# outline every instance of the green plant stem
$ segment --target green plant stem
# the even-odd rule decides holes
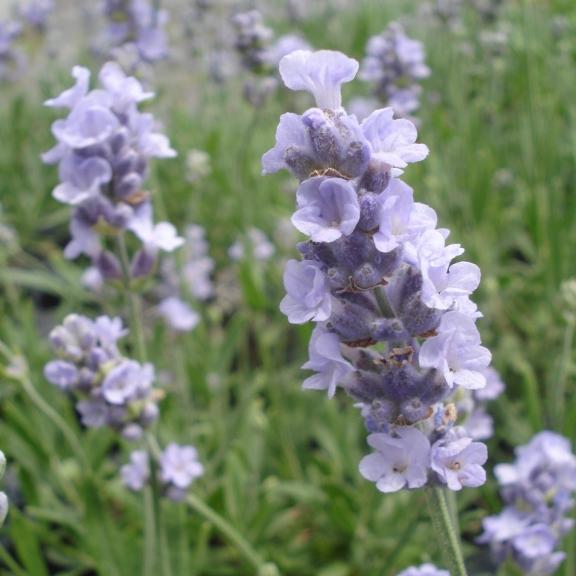
[[[574,338],[575,326],[575,318],[569,318],[564,332],[562,354],[558,374],[558,379],[555,386],[552,387],[553,401],[553,409],[550,415],[550,422],[553,423],[558,431],[562,432],[563,428],[565,411],[566,391],[566,386],[569,368],[571,361]]]
[[[202,516],[216,528],[235,545],[245,558],[255,569],[257,573],[261,571],[265,565],[265,563],[261,556],[257,553],[246,539],[226,520],[201,500],[195,494],[191,493],[187,495],[186,501],[189,506]]]
[[[443,549],[451,564],[451,572],[452,576],[467,576],[467,573],[462,553],[459,535],[454,528],[451,517],[450,511],[447,504],[446,495],[443,488],[437,487],[426,487],[426,493],[429,509],[434,527],[440,537]]]
[[[156,439],[149,431],[146,435],[146,441],[151,467],[150,473],[151,487],[144,490],[144,507],[145,523],[144,546],[144,576],[154,576],[156,572],[157,559],[156,554],[157,543],[159,543],[159,557],[161,569],[163,576],[171,576],[171,572],[164,534],[164,530],[160,527],[161,517],[160,499],[161,495],[157,472],[156,460],[160,452]],[[124,295],[128,306],[130,321],[130,329],[136,354],[139,361],[143,363],[147,361],[147,354],[144,330],[142,319],[142,308],[140,296],[133,288],[130,273],[130,262],[123,232],[117,238],[118,250],[123,276]]]

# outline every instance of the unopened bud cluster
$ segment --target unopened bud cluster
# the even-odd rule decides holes
[[[475,321],[481,315],[469,297],[479,284],[481,272],[475,264],[451,261],[464,251],[458,244],[446,244],[449,231],[436,228],[437,218],[433,208],[414,201],[412,189],[399,178],[409,163],[423,160],[429,152],[426,146],[416,143],[417,130],[408,119],[394,119],[392,108],[378,109],[361,123],[341,106],[341,84],[355,78],[359,63],[336,51],[297,51],[283,58],[279,71],[288,89],[311,91],[318,105],[302,114],[282,114],[276,136],[276,145],[262,157],[265,174],[288,168],[298,179],[297,209],[292,218],[293,225],[310,239],[298,245],[303,259],[288,261],[283,279],[287,293],[280,307],[291,323],[316,322],[309,349],[310,359],[303,367],[315,373],[304,381],[304,388],[327,390],[330,397],[340,385],[358,403],[369,433],[368,442],[376,451],[361,462],[359,471],[385,492],[436,484],[458,490],[465,486],[479,486],[485,482],[486,445],[475,441],[460,423],[456,406],[448,400],[460,389],[481,390],[486,384],[485,370],[492,356],[481,344]]]

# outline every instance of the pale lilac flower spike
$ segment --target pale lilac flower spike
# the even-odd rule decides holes
[[[279,68],[280,74],[285,85],[290,89],[296,91],[308,91],[313,95],[319,108],[335,110],[341,108],[341,85],[354,79],[358,71],[359,63],[355,60],[337,51],[323,50],[313,52],[305,50],[298,50],[286,56],[280,61]]]
[[[286,295],[279,305],[291,324],[317,323],[309,345],[309,360],[302,367],[314,371],[303,383],[305,389],[325,390],[331,398],[340,386],[358,403],[374,452],[362,461],[359,472],[384,492],[419,488],[427,484],[459,490],[464,486],[478,486],[485,481],[486,448],[464,428],[454,396],[481,389],[486,383],[485,371],[492,356],[482,345],[475,322],[481,315],[470,297],[480,282],[480,270],[475,264],[451,261],[463,252],[459,244],[445,245],[449,230],[437,228],[438,218],[432,207],[414,200],[413,190],[399,179],[404,168],[427,157],[428,147],[417,142],[417,130],[411,121],[394,119],[392,108],[376,110],[362,124],[341,105],[340,85],[353,79],[359,65],[342,53],[296,51],[280,61],[280,72],[288,89],[311,91],[318,105],[300,115],[288,113],[281,116],[274,147],[262,156],[264,174],[287,169],[298,179],[297,206],[291,223],[309,238],[298,245],[302,259],[287,261],[284,277]]]

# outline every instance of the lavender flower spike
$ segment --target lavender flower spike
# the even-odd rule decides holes
[[[126,76],[117,64],[111,62],[103,66],[98,78],[100,87],[90,91],[90,74],[88,70],[77,66],[72,69],[75,85],[45,104],[50,107],[69,109],[67,117],[53,122],[52,131],[57,141],[56,146],[42,156],[46,163],[59,165],[60,184],[52,191],[55,199],[72,207],[70,230],[72,238],[65,250],[66,258],[76,258],[83,254],[87,255],[105,280],[121,276],[120,265],[107,248],[108,238],[129,231],[136,235],[142,244],[140,251],[135,254],[132,264],[136,276],[152,270],[157,250],[172,251],[184,243],[169,222],[155,223],[150,195],[144,188],[151,158],[172,158],[176,153],[170,146],[168,139],[158,131],[153,117],[139,110],[140,103],[153,97],[153,93],[145,91],[136,78]],[[147,255],[148,266],[142,266],[143,252]]]
[[[481,315],[470,297],[480,281],[480,271],[473,263],[451,262],[464,251],[458,244],[446,245],[448,230],[436,228],[438,219],[432,207],[414,201],[414,192],[398,178],[406,167],[427,157],[427,146],[417,143],[417,130],[409,120],[395,120],[391,108],[374,111],[361,125],[341,105],[340,86],[354,77],[358,64],[341,53],[298,51],[282,58],[279,68],[287,88],[313,92],[318,105],[301,115],[283,114],[276,133],[276,145],[262,157],[264,174],[287,168],[300,182],[292,224],[310,238],[298,246],[302,259],[287,262],[284,277],[286,295],[279,307],[291,323],[317,322],[309,347],[309,360],[302,367],[315,372],[303,382],[306,389],[326,390],[331,398],[340,386],[357,402],[369,433],[369,444],[377,450],[361,462],[360,473],[384,492],[419,488],[427,484],[458,490],[483,484],[487,449],[458,424],[457,397],[478,392],[486,385],[486,369],[492,356],[481,344],[476,322]]]
[[[561,538],[573,529],[574,521],[569,517],[574,505],[574,496],[576,492],[576,459],[568,439],[550,431],[543,431],[536,435],[527,445],[517,448],[515,462],[511,464],[499,464],[494,470],[501,487],[501,493],[505,506],[499,515],[486,517],[483,522],[484,532],[477,541],[489,545],[495,562],[499,564],[509,559],[513,560],[526,576],[544,576],[553,574],[564,560],[565,554],[558,550]]]

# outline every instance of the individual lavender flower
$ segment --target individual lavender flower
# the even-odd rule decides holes
[[[429,149],[417,142],[416,127],[406,119],[395,120],[391,108],[375,111],[360,123],[342,107],[341,85],[354,79],[359,64],[341,53],[296,51],[282,59],[279,72],[288,88],[311,92],[318,106],[300,114],[283,114],[276,135],[276,145],[261,158],[265,174],[287,168],[300,181],[292,224],[311,239],[298,245],[303,259],[286,263],[284,282],[287,294],[279,306],[291,323],[317,322],[309,347],[310,359],[303,367],[316,373],[305,381],[304,388],[326,390],[331,397],[339,385],[358,402],[375,452],[361,461],[360,472],[384,492],[419,488],[427,484],[446,486],[452,490],[481,485],[485,480],[486,446],[474,440],[458,422],[458,412],[449,397],[458,391],[481,390],[486,384],[486,370],[491,355],[481,344],[475,322],[480,315],[470,297],[481,279],[478,267],[466,262],[451,263],[463,251],[459,245],[446,245],[448,230],[436,229],[437,215],[431,207],[413,200],[413,191],[399,179],[409,164],[426,158]]]
[[[363,477],[376,483],[377,488],[382,492],[394,492],[404,488],[418,488],[424,486],[427,482],[430,457],[430,444],[428,438],[416,428],[405,427],[397,430],[394,436],[383,433],[372,434],[368,436],[368,444],[377,451],[365,457],[360,463],[359,470]]]
[[[473,442],[464,428],[454,427],[441,439],[434,444],[431,449],[431,468],[450,489],[455,491],[460,490],[464,487],[478,487],[486,482],[486,474],[482,466],[487,462],[487,446],[479,442]]]
[[[127,47],[133,47],[139,59],[145,63],[153,63],[166,57],[168,53],[166,36],[164,29],[168,19],[167,11],[156,9],[154,4],[147,0],[103,0],[103,13],[107,21],[107,27],[105,37],[106,47],[112,52],[116,49]]]
[[[342,357],[340,341],[336,335],[325,330],[321,325],[317,325],[312,335],[309,346],[309,360],[301,368],[308,370],[312,370],[316,373],[304,381],[302,387],[306,389],[326,390],[329,398],[334,396],[337,386],[343,384],[347,376],[353,373],[353,365]]]
[[[123,484],[132,491],[141,491],[146,485],[150,477],[150,466],[148,454],[145,450],[135,450],[130,455],[130,462],[121,467],[120,472]]]
[[[193,310],[187,303],[176,297],[168,297],[158,304],[157,310],[160,315],[172,329],[178,332],[188,332],[197,326],[200,320],[198,313]]]
[[[366,56],[363,61],[360,78],[374,86],[374,95],[382,104],[392,107],[395,113],[400,116],[409,117],[419,109],[421,89],[419,82],[430,75],[430,69],[426,66],[424,48],[421,42],[412,39],[406,35],[402,26],[396,22],[392,22],[384,32],[369,39],[366,49]]]
[[[185,496],[187,491],[195,480],[204,474],[204,466],[199,462],[197,450],[191,446],[185,446],[171,443],[158,455],[156,464],[159,482],[165,496],[174,501],[181,501]],[[123,484],[131,490],[140,491],[146,486],[150,479],[150,458],[147,452],[138,449],[130,454],[130,462],[122,467],[120,473]]]
[[[51,344],[58,358],[47,363],[44,369],[45,379],[71,395],[74,399],[83,424],[88,427],[98,427],[109,426],[131,437],[138,436],[142,429],[148,427],[158,416],[158,401],[161,395],[152,387],[155,377],[152,365],[140,363],[122,356],[116,343],[127,334],[119,318],[99,317],[94,320],[78,315],[68,315],[62,324],[53,329],[50,335]]]
[[[168,497],[173,500],[181,500],[195,479],[204,474],[204,466],[199,462],[197,452],[195,448],[191,446],[183,446],[173,443],[165,449],[160,458],[160,477],[164,485]]]
[[[46,163],[58,164],[61,182],[53,191],[54,198],[73,207],[70,229],[72,239],[64,251],[67,258],[76,258],[83,254],[89,257],[105,279],[117,279],[123,275],[119,261],[106,247],[106,237],[112,238],[123,232],[133,232],[141,243],[141,248],[133,257],[130,271],[133,277],[148,275],[152,268],[158,250],[171,251],[183,244],[172,225],[166,222],[154,223],[150,194],[143,190],[149,169],[149,163],[152,158],[169,158],[176,154],[166,137],[157,131],[152,115],[140,112],[138,106],[141,102],[152,98],[153,94],[145,91],[136,79],[125,75],[116,63],[107,63],[99,74],[100,89],[89,90],[90,74],[86,68],[74,67],[72,73],[76,81],[75,85],[57,97],[46,102],[49,107],[70,109],[67,118],[55,121],[51,130],[59,143],[42,157]]]
[[[429,563],[427,563],[417,567],[411,567],[401,572],[396,576],[450,576],[450,573],[448,571],[439,569],[435,566]]]
[[[573,497],[576,490],[576,457],[573,453],[569,440],[556,433],[545,431],[539,433],[526,445],[516,449],[516,461],[511,464],[499,464],[495,469],[505,507],[499,515],[486,517],[483,522],[484,531],[478,541],[485,544],[489,544],[495,561],[501,563],[510,558],[529,576],[553,574],[565,558],[565,554],[558,550],[562,537],[573,528],[574,521],[568,517],[574,505]]]

